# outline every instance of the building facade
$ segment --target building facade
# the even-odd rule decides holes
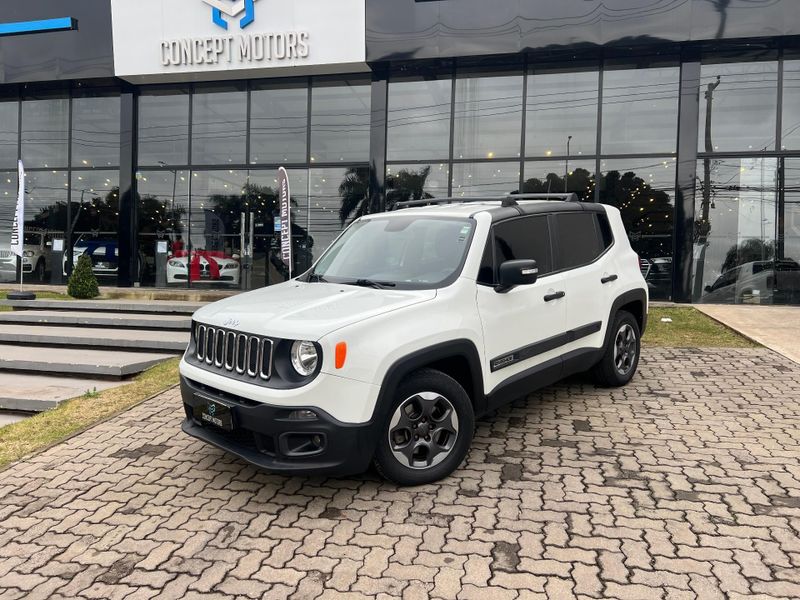
[[[654,298],[679,302],[800,303],[800,15],[793,0],[594,0],[533,1],[295,0],[74,0],[36,0],[4,11],[0,51],[0,237],[7,241],[16,195],[16,163],[21,157],[26,168],[26,281],[61,282],[79,254],[89,253],[102,282],[123,286],[255,288],[285,280],[289,272],[279,257],[277,167],[287,168],[292,188],[294,271],[303,271],[353,218],[413,198],[575,191],[582,199],[619,207]],[[19,265],[0,246],[0,278],[18,278]],[[15,31],[24,23],[60,18],[60,30]]]

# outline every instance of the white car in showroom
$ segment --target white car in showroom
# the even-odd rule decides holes
[[[26,231],[24,235],[23,258],[23,269],[26,277],[33,274],[32,280],[41,283],[45,282],[47,273],[51,270],[51,249],[52,243],[49,239],[47,233],[43,231]],[[16,281],[17,256],[8,248],[4,248],[0,253],[0,281]]]
[[[240,257],[236,254],[230,255],[217,251],[193,250],[189,252],[176,253],[167,259],[167,284],[185,283],[190,278],[192,283],[206,283],[210,284],[219,283],[236,287],[240,285],[241,272]]]

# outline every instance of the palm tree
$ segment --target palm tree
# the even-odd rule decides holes
[[[353,167],[349,167],[346,172],[343,180],[338,188],[339,194],[342,200],[339,212],[340,225],[344,226],[350,220],[354,220],[369,213],[369,170],[365,168]]]

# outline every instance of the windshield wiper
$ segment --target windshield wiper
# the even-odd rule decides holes
[[[345,284],[349,285],[353,285],[361,287],[369,287],[379,289],[383,289],[389,287],[396,287],[396,283],[387,281],[376,281],[368,279],[357,279],[357,280],[345,282]]]

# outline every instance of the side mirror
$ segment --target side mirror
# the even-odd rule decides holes
[[[712,286],[710,285],[706,285],[704,289],[706,293],[709,293],[713,291]]]
[[[499,281],[494,290],[499,293],[505,293],[517,286],[534,284],[537,281],[539,269],[535,260],[523,259],[525,260],[512,260],[503,262],[499,268],[498,279]]]

